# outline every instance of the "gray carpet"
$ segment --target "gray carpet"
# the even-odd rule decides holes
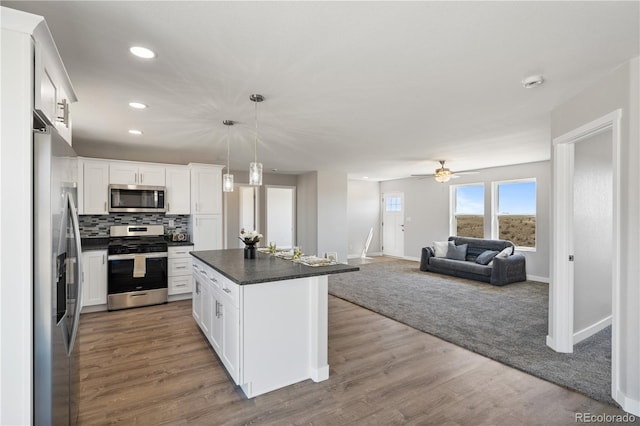
[[[417,262],[399,260],[361,265],[359,273],[329,275],[329,293],[354,303],[465,348],[549,381],[577,391],[597,400],[618,406],[610,396],[611,382],[611,331],[610,327],[575,346],[573,354],[559,354],[547,347],[545,342],[548,329],[548,284],[529,281],[498,287],[483,283],[419,271]]]

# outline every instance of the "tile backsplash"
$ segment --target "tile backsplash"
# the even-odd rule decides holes
[[[79,215],[79,228],[82,238],[104,238],[109,237],[109,227],[113,225],[127,225],[131,224],[140,225],[164,225],[166,233],[169,229],[169,221],[174,220],[174,232],[183,232],[188,233],[189,221],[189,215],[184,215],[166,216],[162,214],[148,213],[116,213],[107,215]]]

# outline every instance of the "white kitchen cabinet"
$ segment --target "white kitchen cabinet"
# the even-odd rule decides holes
[[[79,173],[78,206],[79,214],[96,214],[100,215],[104,214],[108,214],[108,196],[109,174],[109,162],[100,160],[79,159]]]
[[[85,251],[82,256],[83,265],[82,266],[83,271],[82,304],[83,308],[85,307],[99,305],[106,305],[107,301],[107,276],[108,272],[107,259],[107,250],[98,250],[94,251]]]
[[[194,245],[194,250],[198,251],[207,250],[215,250],[223,248],[222,235],[222,215],[195,215],[191,217],[191,229],[190,231]]]
[[[168,248],[168,295],[172,295],[183,294],[192,292],[192,262],[189,252],[193,250],[193,245],[187,246],[176,246]]]
[[[200,262],[193,260],[194,280],[197,284],[194,290],[193,309],[193,315],[210,344],[221,360],[235,383],[240,383],[240,337],[239,286],[226,278],[216,271]],[[196,309],[202,311],[199,316]]]
[[[190,171],[187,166],[166,167],[166,187],[167,215],[187,215],[191,213],[191,183]]]
[[[71,145],[71,127],[70,104],[78,100],[77,99],[65,68],[59,57],[57,49],[54,45],[47,24],[38,26],[34,32],[35,46],[34,91],[34,108],[45,121],[56,128],[61,136]]]
[[[223,166],[216,165],[196,164],[189,164],[191,172],[191,213],[195,215],[202,214],[222,214],[222,170]]]
[[[165,174],[165,167],[146,163],[124,162],[110,162],[109,183],[112,184],[138,185],[159,186],[165,186],[166,181]]]

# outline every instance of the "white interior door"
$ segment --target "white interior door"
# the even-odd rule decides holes
[[[266,244],[274,242],[277,247],[290,248],[294,246],[295,238],[295,187],[283,187],[265,186],[266,194]]]
[[[383,194],[383,254],[391,256],[404,257],[404,198],[403,193],[394,192]]]
[[[238,186],[239,194],[239,228],[237,231],[237,235],[239,235],[241,229],[252,230],[257,230],[256,188],[253,186]],[[235,246],[241,248],[245,246],[240,239],[235,239],[237,245]]]

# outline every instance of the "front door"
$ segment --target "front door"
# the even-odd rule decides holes
[[[383,255],[402,257],[404,256],[404,200],[403,193],[395,192],[383,194]]]

